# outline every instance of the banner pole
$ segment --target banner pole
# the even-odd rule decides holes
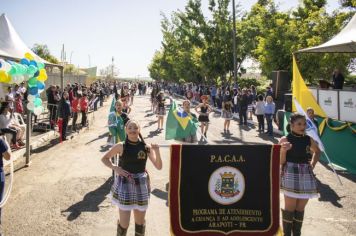
[[[333,171],[341,186],[342,185],[343,185],[339,176],[336,172],[336,171],[326,152],[327,151],[323,151],[323,152],[325,155],[329,163],[329,164]]]

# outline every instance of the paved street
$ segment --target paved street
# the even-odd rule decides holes
[[[118,212],[115,206],[111,205],[108,195],[112,182],[111,171],[102,164],[100,159],[108,149],[106,145],[108,130],[105,126],[107,122],[107,115],[111,99],[95,115],[95,120],[89,129],[83,131],[77,136],[70,140],[34,154],[30,168],[18,170],[15,174],[15,181],[9,201],[5,207],[2,216],[5,235],[116,235],[116,223]],[[318,164],[315,171],[320,183],[321,198],[310,201],[307,207],[303,230],[303,235],[356,235],[356,177],[348,175],[341,177],[344,185],[340,187],[332,172],[324,165]],[[149,161],[148,170],[151,176],[152,188],[151,200],[147,214],[147,235],[169,235],[169,217],[167,184],[169,179],[169,148],[161,148],[163,163],[163,169],[159,171],[155,170]],[[211,125],[208,134],[209,144],[243,144],[276,143],[278,139],[271,139],[264,135],[259,136],[254,127],[238,127],[238,122],[233,121],[230,129],[232,133],[228,135],[223,133],[223,120],[215,113],[211,118]],[[136,96],[130,117],[139,121],[142,129],[142,133],[147,143],[174,143],[164,140],[164,132],[156,133],[156,116],[150,112],[149,96]],[[133,235],[133,222],[132,220],[128,235]]]

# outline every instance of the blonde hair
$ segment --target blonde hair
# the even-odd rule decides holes
[[[123,106],[123,102],[121,100],[117,100],[115,103],[115,107],[116,105],[120,105]]]
[[[189,106],[191,104],[189,100],[184,100],[182,103],[183,107],[185,103],[188,103]]]
[[[307,113],[311,111],[314,113],[315,112],[313,108],[312,107],[308,107],[306,110]]]
[[[266,100],[268,103],[269,99],[272,103],[273,101],[272,95],[271,97],[270,95],[266,97]]]

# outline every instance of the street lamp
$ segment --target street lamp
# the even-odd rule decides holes
[[[234,77],[234,82],[237,83],[237,63],[236,46],[236,25],[235,8],[235,0],[232,0],[232,4],[233,20],[233,58],[234,74],[233,79]]]
[[[70,58],[70,64],[72,64],[72,57],[73,51],[71,51]]]

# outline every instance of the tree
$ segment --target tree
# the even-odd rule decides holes
[[[43,59],[47,61],[52,63],[57,64],[59,63],[59,60],[51,54],[49,50],[47,45],[45,44],[34,44],[34,45],[31,50],[37,55]]]
[[[342,7],[348,8],[352,8],[355,9],[356,7],[356,0],[339,0],[340,3]]]
[[[319,45],[327,41],[341,30],[349,18],[350,13],[343,13],[336,11],[330,15],[325,11],[326,0],[303,0],[302,4],[295,10],[291,12],[278,12],[272,0],[268,4],[263,6],[258,4],[254,5],[245,23],[255,30],[251,32],[256,35],[257,40],[255,41],[256,47],[252,52],[252,56],[259,61],[263,74],[268,76],[272,70],[288,70],[291,75],[292,65],[292,54],[296,52],[300,49]],[[347,72],[346,68],[350,62],[349,56],[337,54],[298,54],[301,72],[304,78],[310,83],[316,83],[317,79],[330,77],[332,70],[336,67],[340,68],[342,71]]]

